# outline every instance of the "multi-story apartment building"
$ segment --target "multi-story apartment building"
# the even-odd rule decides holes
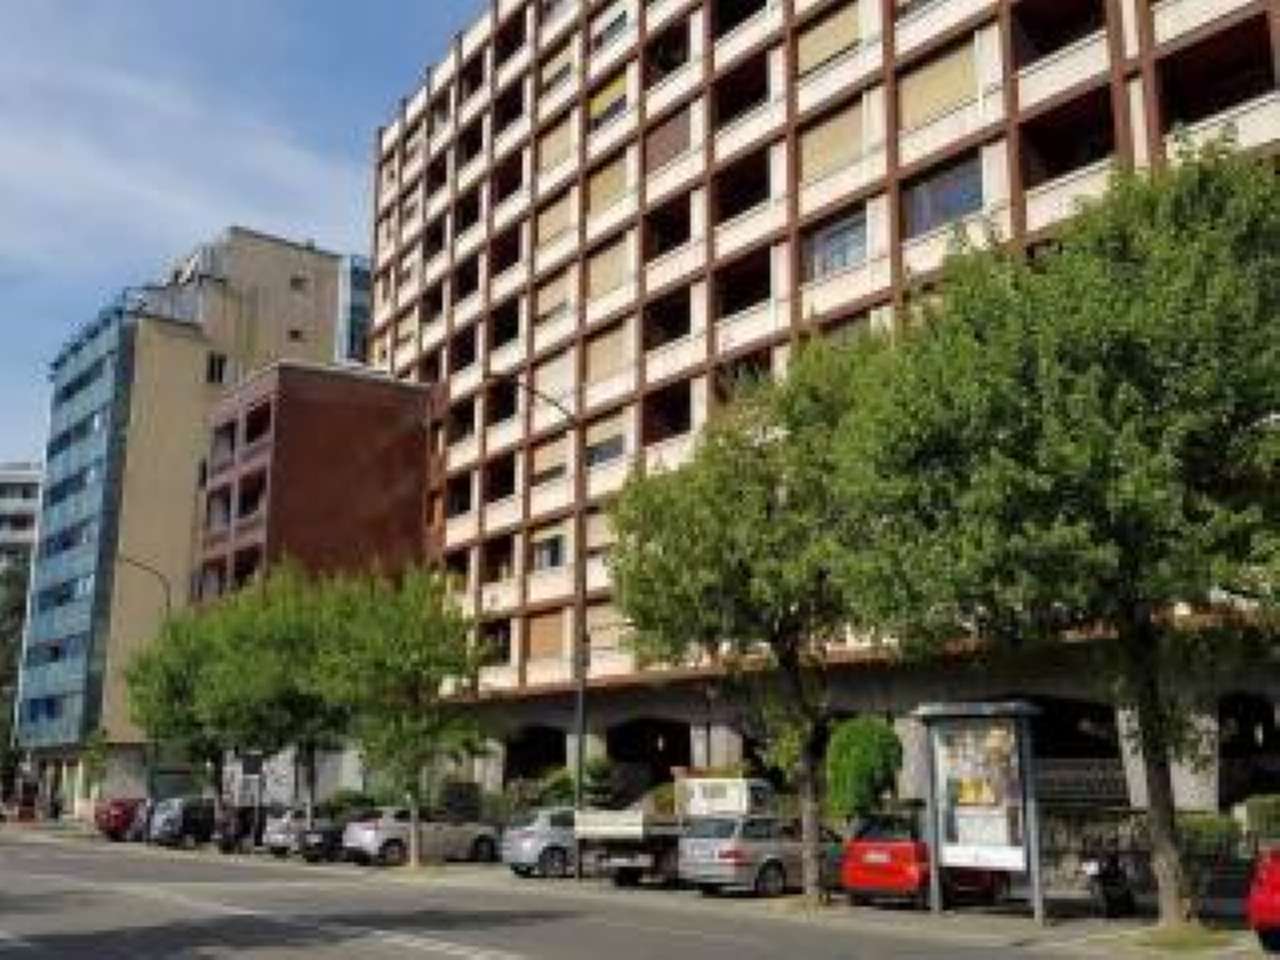
[[[1280,7],[1255,0],[491,0],[379,132],[376,144],[372,363],[402,378],[434,384],[442,417],[435,437],[446,466],[431,495],[431,524],[494,653],[483,682],[508,729],[507,776],[574,754],[568,694],[585,668],[592,720],[585,749],[667,765],[728,762],[751,747],[694,675],[642,672],[620,645],[606,559],[610,537],[600,511],[630,473],[680,465],[732,376],[743,369],[781,373],[798,332],[894,324],[909,285],[935,279],[957,227],[983,243],[988,222],[1011,244],[1027,247],[1049,237],[1078,201],[1102,193],[1112,170],[1168,163],[1178,129],[1197,142],[1231,128],[1243,149],[1270,151],[1280,137]],[[907,671],[869,691],[868,670],[849,670],[836,694],[846,708],[904,712],[929,691],[956,696],[955,686]],[[1036,696],[1072,698],[1077,691],[1064,667],[1013,678],[983,675],[965,695],[1013,689]],[[1113,715],[1095,703],[1071,714],[1112,727],[1105,754],[1119,764]]]
[[[206,418],[223,389],[281,356],[328,362],[333,358],[340,258],[334,254],[234,227],[178,264],[161,284],[127,290],[75,334],[53,361],[51,413],[37,557],[33,569],[17,709],[16,740],[40,771],[46,790],[61,790],[70,805],[89,800],[78,752],[88,735],[102,729],[111,747],[105,790],[137,796],[147,787],[145,740],[130,718],[123,676],[131,654],[154,636],[167,610],[186,603],[196,520],[192,492],[204,456]]]
[[[12,565],[24,565],[29,564],[36,537],[37,517],[39,512],[42,471],[40,464],[27,462],[0,463],[0,568]]]

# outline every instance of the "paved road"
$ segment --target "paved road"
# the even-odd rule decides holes
[[[754,960],[906,960],[910,958],[985,959],[993,957],[1113,956],[1114,941],[1055,938],[1052,933],[1032,942],[1018,921],[1004,921],[1008,929],[994,933],[894,910],[868,911],[860,922],[841,909],[822,922],[799,918],[783,904],[736,899],[706,902],[694,895],[654,891],[612,891],[590,884],[583,890],[570,882],[514,881],[499,868],[449,867],[430,880],[387,871],[232,860],[77,841],[41,842],[0,833],[0,960],[145,960],[149,958],[361,960],[414,957],[466,960]]]

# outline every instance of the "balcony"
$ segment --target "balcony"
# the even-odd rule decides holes
[[[591,468],[587,471],[587,495],[592,499],[615,493],[621,489],[632,469],[633,459],[629,456],[623,456]]]
[[[519,599],[519,584],[516,578],[512,578],[482,585],[480,600],[481,611],[486,614],[510,611],[518,605]]]
[[[883,178],[886,173],[886,151],[882,143],[874,146],[852,163],[801,185],[799,207],[802,216],[807,216],[867,187]]]
[[[437,220],[450,204],[450,194],[447,183],[429,195],[426,204],[426,218],[431,221]]]
[[[637,36],[637,28],[633,14],[625,28],[602,47],[589,53],[588,81],[593,82],[605,76],[623,60],[635,45]]]
[[[638,205],[638,196],[636,190],[628,190],[624,195],[604,209],[588,217],[586,228],[586,236],[588,244],[605,235],[635,215]]]
[[[1160,46],[1190,33],[1209,23],[1224,18],[1237,11],[1251,5],[1251,0],[1163,0],[1152,3],[1155,42]]]
[[[689,432],[646,447],[645,456],[647,470],[651,473],[678,469],[692,459],[696,445],[695,433]]]
[[[988,209],[957,222],[946,224],[930,232],[903,243],[903,257],[906,270],[913,276],[923,276],[939,269],[955,243],[958,232],[962,231],[975,246],[984,246],[987,238],[987,224],[993,220],[998,236],[1011,237],[1011,219],[1007,203],[1001,203],[997,209]]]
[[[497,79],[497,85],[499,89],[505,88],[513,80],[523,75],[530,65],[532,57],[532,49],[530,44],[526,42],[517,52],[513,54],[498,68]]]
[[[439,281],[448,268],[448,257],[446,252],[442,250],[431,257],[424,268],[424,283],[428,286],[433,285]]]
[[[602,554],[594,554],[587,557],[586,583],[587,591],[592,592],[611,589],[612,581],[606,556]],[[593,662],[596,655],[593,651]]]
[[[702,175],[706,164],[706,148],[699,145],[647,175],[648,202],[651,206],[656,205],[669,196],[687,188]]]
[[[454,397],[460,397],[472,392],[479,387],[483,375],[482,366],[479,362],[474,362],[464,368],[450,373],[450,394]],[[481,298],[477,295],[472,295],[468,302],[474,302],[478,305]],[[455,325],[461,325],[456,319]]]
[[[493,503],[487,504],[485,508],[485,527],[487,532],[510,528],[521,522],[523,518],[523,498],[518,494]]]
[[[554,658],[530,659],[525,665],[526,686],[530,687],[566,683],[572,680],[571,662],[566,655]]]
[[[572,65],[568,78],[543,95],[536,98],[538,121],[543,122],[556,115],[568,104],[576,98],[580,87],[580,70],[576,62]]]
[[[652,34],[657,32],[670,20],[679,14],[684,12],[692,5],[690,0],[642,0],[648,4],[646,13],[648,31]]]
[[[563,426],[567,423],[565,415],[557,406],[545,401],[533,403],[532,430],[537,434],[557,426]],[[570,387],[551,387],[543,392],[571,412],[576,412],[577,408],[576,391]]]
[[[636,296],[636,283],[634,274],[630,274],[625,281],[613,289],[602,294],[598,297],[589,301],[587,305],[585,321],[588,326],[593,325],[614,313],[631,305]]]
[[[1107,159],[1035,187],[1026,192],[1026,216],[1028,233],[1035,234],[1073,216],[1076,212],[1081,202],[1101,197],[1107,189],[1113,169],[1113,161]]]
[[[572,481],[567,475],[556,480],[544,482],[530,489],[530,517],[536,518],[551,512],[567,508],[572,501],[573,491]]]
[[[556,568],[531,572],[526,579],[527,597],[528,603],[537,603],[567,596],[573,593],[572,564]]]
[[[579,0],[562,0],[542,23],[540,27],[539,40],[539,46],[544,51],[561,38],[570,26],[576,22],[576,16],[579,6]]]
[[[656,116],[670,106],[681,100],[696,88],[701,80],[701,73],[698,63],[690,62],[685,64],[653,86],[648,89],[645,95],[649,115]]]
[[[629,362],[627,366],[595,382],[588,383],[584,390],[584,403],[588,410],[607,404],[634,391],[636,383],[636,369]]]
[[[702,237],[696,237],[689,242],[648,262],[646,266],[646,289],[651,292],[683,280],[703,266],[706,256],[706,244]]]
[[[785,225],[787,212],[785,197],[773,197],[765,202],[716,227],[716,252],[718,257],[728,257],[771,235]]]
[[[479,249],[485,239],[485,233],[483,219],[483,214],[477,221],[464,228],[454,239],[454,261],[460,263]]]
[[[645,366],[646,378],[649,383],[655,383],[682,374],[706,360],[707,346],[705,330],[697,330],[682,338],[662,345],[646,353]]]
[[[588,134],[587,152],[588,160],[593,162],[613,150],[636,132],[638,125],[638,111],[630,103],[625,112],[602,127]]]
[[[723,354],[771,338],[790,329],[790,318],[787,302],[770,299],[720,320],[716,329],[717,352]]]
[[[528,279],[528,263],[523,259],[517,263],[509,267],[492,279],[490,298],[493,302],[498,302],[506,299],[524,287]]]
[[[479,674],[479,685],[481,692],[498,691],[507,691],[517,689],[519,685],[519,673],[518,668],[508,665],[488,665],[481,668]]]
[[[576,222],[568,228],[560,232],[548,241],[536,248],[534,253],[535,273],[542,274],[557,267],[570,257],[578,248],[578,232]]]
[[[785,119],[786,109],[785,99],[776,97],[758,106],[721,128],[715,136],[716,158],[722,160],[735,155],[776,133],[781,127]]]
[[[510,150],[527,137],[531,129],[531,122],[528,111],[519,118],[508,125],[495,137],[493,149],[495,161],[503,159]]]
[[[443,342],[447,331],[444,319],[438,316],[428,322],[421,330],[422,351],[429,351]]]
[[[514,369],[525,359],[526,351],[524,337],[521,335],[497,348],[490,353],[489,360],[491,374],[498,375],[504,374]]]
[[[1199,147],[1230,130],[1234,131],[1236,145],[1241,150],[1245,151],[1274,142],[1280,129],[1280,91],[1273,91],[1189,126],[1184,130],[1192,145]],[[1176,137],[1171,134],[1166,140],[1166,148],[1170,157],[1175,157],[1177,152]]]
[[[921,126],[901,134],[899,139],[901,162],[905,167],[942,150],[966,137],[1002,120],[1004,116],[1004,102],[1001,84],[997,83],[981,90],[975,98],[930,120]]]
[[[844,307],[889,287],[891,283],[891,267],[889,258],[882,256],[834,274],[828,275],[806,283],[801,289],[802,315],[807,318],[813,316],[821,317],[829,315]]]
[[[635,673],[639,669],[635,655],[629,651],[615,649],[604,651],[592,650],[589,671],[589,676],[601,678],[621,676],[628,676]]]
[[[416,302],[421,290],[421,271],[416,264],[406,277],[401,277],[397,286],[396,295],[396,306],[398,310]]]
[[[829,62],[801,79],[797,93],[799,114],[804,115],[819,109],[856,84],[875,73],[881,66],[883,59],[883,51],[879,36],[875,37]]]
[[[1101,31],[1078,41],[1024,67],[1018,74],[1019,103],[1022,110],[1028,110],[1068,90],[1105,75],[1109,68],[1110,59],[1105,32]]]
[[[573,335],[577,327],[576,307],[570,303],[554,314],[539,320],[534,326],[534,348],[536,353],[540,353]]]
[[[777,0],[770,0],[765,8],[718,39],[714,47],[713,56],[714,70],[718,74],[725,70],[737,60],[781,30],[783,19],[782,4]]]
[[[457,469],[469,466],[478,458],[479,452],[478,435],[471,435],[448,445],[448,466],[452,469]]]
[[[447,547],[453,547],[474,540],[478,534],[478,513],[474,510],[465,514],[451,518],[446,521],[445,540]]]
[[[486,449],[491,453],[511,446],[518,442],[523,435],[523,419],[518,415],[490,426],[486,430]]]
[[[495,233],[500,232],[527,210],[531,200],[529,189],[521,188],[501,201],[495,208],[493,213],[494,223],[493,229]]]
[[[963,22],[988,10],[994,18],[996,5],[994,0],[934,0],[915,9],[896,21],[896,51],[898,57],[903,57],[937,37],[943,35]]]

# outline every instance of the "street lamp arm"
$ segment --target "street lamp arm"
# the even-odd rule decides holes
[[[172,592],[170,580],[166,575],[156,567],[118,551],[115,556],[117,561],[152,576],[159,583],[163,590],[166,619],[172,617]]]

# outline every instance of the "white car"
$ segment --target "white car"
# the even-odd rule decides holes
[[[343,837],[343,849],[346,856],[359,862],[401,865],[408,861],[410,842],[410,809],[403,807],[384,807],[371,810],[348,821]],[[470,860],[480,862],[493,862],[497,857],[499,849],[497,831],[490,825],[423,818],[419,825],[420,850],[423,858],[431,860]]]
[[[299,808],[288,808],[283,810],[272,811],[265,820],[262,838],[262,844],[276,857],[285,857],[298,851],[301,833],[306,827],[306,810]]]

